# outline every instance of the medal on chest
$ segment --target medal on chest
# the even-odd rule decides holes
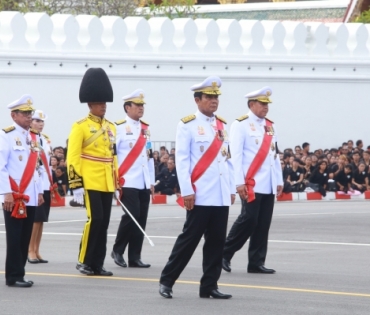
[[[15,138],[16,145],[18,146],[22,146],[22,142],[20,140],[18,136],[17,138]]]
[[[205,132],[203,126],[198,126],[198,135],[205,135]]]
[[[96,133],[97,131],[97,130],[94,125],[89,125],[90,131],[90,133]]]
[[[126,133],[126,135],[132,135],[133,134],[131,129],[130,125],[128,125],[125,127]]]
[[[265,131],[267,135],[273,136],[274,134],[274,130],[272,126],[264,126]]]
[[[250,123],[250,128],[252,131],[256,131],[256,129],[253,123]]]

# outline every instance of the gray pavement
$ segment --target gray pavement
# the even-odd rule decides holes
[[[202,241],[181,277],[174,287],[174,297],[171,301],[161,298],[158,293],[158,277],[167,260],[176,238],[181,231],[184,221],[185,211],[176,206],[151,206],[147,229],[156,246],[152,247],[145,241],[142,256],[144,261],[153,264],[149,269],[122,268],[115,265],[109,256],[122,211],[114,206],[110,225],[105,268],[114,272],[114,276],[110,278],[89,277],[80,275],[75,268],[80,237],[86,217],[84,209],[68,208],[52,208],[50,222],[45,225],[41,251],[48,264],[27,265],[27,279],[31,279],[36,283],[31,289],[10,288],[5,285],[5,278],[0,286],[0,314],[171,314],[307,314],[326,314],[345,315],[370,314],[370,229],[370,203],[366,201],[340,201],[322,202],[281,202],[276,204],[270,235],[269,249],[266,266],[278,270],[275,275],[247,274],[247,246],[233,256],[231,273],[222,273],[219,283],[221,292],[232,293],[233,299],[225,301],[199,298],[198,293],[201,270]],[[4,222],[0,217],[0,272],[3,277],[5,260],[5,245]],[[229,221],[229,229],[240,211],[240,204],[231,207]]]

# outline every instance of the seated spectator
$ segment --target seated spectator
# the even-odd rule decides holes
[[[350,152],[347,144],[344,144],[343,146],[342,144],[341,155],[345,155],[347,156],[351,154],[352,152],[350,154]],[[352,149],[350,150],[352,151]]]
[[[328,170],[327,168],[329,176],[330,179],[334,179],[334,174],[338,169],[338,165],[336,161],[336,157],[335,156],[331,156],[330,161],[329,159]]]
[[[302,155],[308,156],[309,154],[310,156],[310,144],[306,142],[305,141],[302,145]]]
[[[327,163],[326,161],[322,160],[319,164],[317,168],[314,170],[309,179],[309,183],[308,186],[314,190],[320,192],[321,195],[325,197],[326,196],[326,192],[328,180]]]
[[[167,167],[167,163],[169,158],[169,155],[166,153],[164,154],[160,157],[160,162],[162,162],[158,165],[158,169],[159,173],[163,170],[162,169]]]
[[[370,152],[366,151],[364,151],[362,157],[362,159],[363,157],[362,162],[365,163],[366,167],[366,172],[368,171],[370,163]]]
[[[52,172],[52,173],[55,172],[55,171],[59,165],[59,159],[55,156],[51,156],[50,159],[50,164]]]
[[[352,159],[352,163],[351,163],[353,171],[356,171],[358,168],[360,161],[360,156],[359,152],[355,151],[352,155],[351,157]]]
[[[168,155],[168,151],[165,146],[161,146],[160,149],[160,150],[159,154],[160,158],[165,154],[167,153]]]
[[[304,174],[304,180],[309,180],[309,179],[311,175],[311,171],[312,171],[311,169],[312,161],[310,156],[307,156],[305,160],[305,165],[303,166]]]
[[[301,155],[302,154],[302,150],[300,146],[299,145],[295,146],[295,147],[294,151],[295,149],[295,154],[300,154]]]
[[[159,152],[158,151],[154,151],[153,153],[154,167],[155,171],[155,175],[156,177],[159,173],[158,167],[160,163],[159,154]]]
[[[163,168],[162,170],[156,178],[155,192],[160,192],[161,194],[168,195],[172,195],[178,192],[179,192],[179,186],[174,159],[169,159],[167,163],[167,167]]]
[[[175,148],[171,148],[170,154],[173,155],[175,155]]]
[[[66,175],[63,168],[64,167],[58,166],[53,174],[53,182],[58,184],[58,192],[61,197],[66,196],[67,190],[67,180]]]
[[[349,190],[350,191],[353,191],[352,186],[351,188],[353,175],[352,174],[352,167],[350,164],[346,164],[343,169],[339,171],[335,177],[335,181],[337,186],[337,190],[343,192],[347,194]]]
[[[343,143],[342,146],[345,145],[343,146],[347,145],[348,151],[348,155],[352,154],[353,153],[354,145],[353,140],[348,140],[347,143]]]
[[[290,164],[289,159],[290,161],[291,155],[291,154],[287,152],[288,153],[284,153],[283,160],[284,164],[283,175],[283,179],[286,180],[290,172],[291,167]]]
[[[366,172],[365,171],[366,166],[365,163],[361,162],[360,161],[358,168],[353,173],[352,184],[352,188],[361,192],[362,193],[366,191],[367,190],[368,182],[368,177]]]
[[[311,154],[311,174],[315,169],[317,165],[318,159],[318,157],[317,156],[313,154],[312,156]]]
[[[305,187],[303,180],[304,176],[303,171],[299,166],[300,164],[300,160],[298,159],[294,159],[292,165],[292,167],[286,181],[287,183],[284,188],[286,190],[283,192],[300,192],[304,191]]]

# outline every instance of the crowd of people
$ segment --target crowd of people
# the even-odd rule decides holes
[[[292,192],[314,191],[320,192],[322,196],[326,196],[327,191],[334,191],[343,194],[358,195],[370,189],[370,145],[365,150],[362,140],[357,140],[355,146],[353,140],[343,142],[339,148],[325,149],[326,150],[318,149],[312,152],[310,150],[310,144],[306,142],[302,144],[302,147],[298,145],[293,149],[287,147],[283,152],[279,151],[281,164],[283,171],[284,187],[283,192],[287,193]]]

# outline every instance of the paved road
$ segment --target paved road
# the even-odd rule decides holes
[[[231,274],[223,272],[219,283],[221,291],[233,294],[233,299],[225,301],[198,298],[198,294],[201,265],[202,241],[184,272],[174,288],[174,297],[171,301],[161,298],[158,293],[158,278],[184,222],[185,211],[175,206],[152,206],[147,227],[148,234],[152,236],[156,246],[152,247],[145,241],[142,257],[144,261],[152,264],[151,268],[145,270],[117,267],[108,254],[105,267],[114,272],[114,277],[102,278],[82,276],[75,269],[80,236],[85,220],[85,210],[73,208],[52,209],[50,221],[45,227],[42,249],[43,258],[51,260],[49,264],[27,265],[27,278],[36,282],[32,289],[7,288],[4,281],[0,288],[0,314],[150,314],[285,314],[326,314],[345,315],[370,314],[370,229],[370,204],[366,201],[334,201],[330,202],[299,202],[277,203],[270,235],[269,252],[266,266],[278,270],[275,275],[247,274],[247,251],[245,247],[233,257]],[[114,207],[109,232],[108,253],[112,248],[121,213],[119,207]],[[5,255],[4,219],[0,217],[0,273],[3,274]],[[229,229],[238,214],[240,205],[235,205],[230,209]]]

